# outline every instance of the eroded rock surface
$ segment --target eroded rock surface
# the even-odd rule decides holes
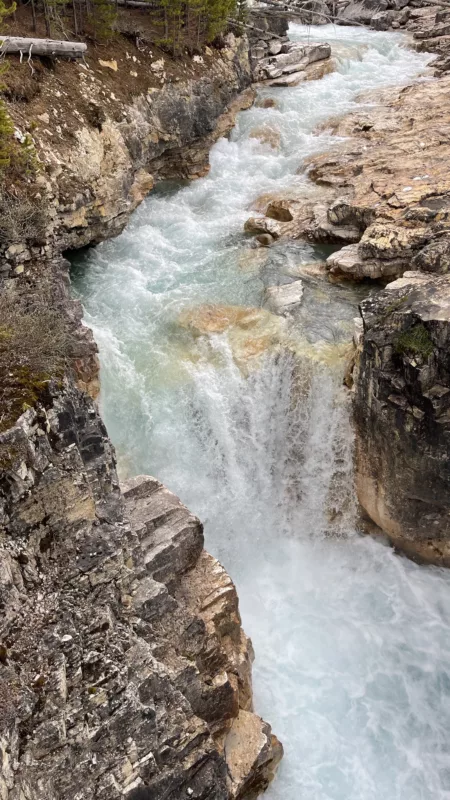
[[[251,74],[246,37],[236,38],[230,32],[221,51],[211,52],[195,77],[191,72],[183,79],[151,87],[144,93],[122,91],[120,95],[109,91],[103,75],[81,63],[70,65],[71,73],[58,76],[49,71],[37,95],[26,104],[8,103],[8,110],[20,135],[33,122],[32,135],[39,159],[46,167],[38,177],[39,188],[46,210],[45,236],[29,250],[23,242],[14,243],[14,252],[6,252],[0,273],[8,267],[13,277],[19,265],[26,273],[28,260],[97,243],[122,231],[134,210],[147,195],[157,180],[168,178],[195,178],[206,174],[209,168],[208,157],[212,144],[232,127],[238,111],[252,104],[254,93],[250,88]],[[0,248],[1,255],[8,248]]]
[[[236,588],[220,564],[203,550],[202,524],[157,480],[145,476],[131,480],[120,494],[113,451],[93,402],[83,393],[67,384],[63,388],[50,384],[46,403],[27,411],[13,428],[0,435],[0,594],[2,610],[0,633],[0,797],[5,800],[113,800],[133,796],[134,788],[147,786],[146,798],[176,800],[186,796],[206,800],[243,798],[266,787],[282,753],[268,726],[252,712],[251,681],[252,645],[241,629]],[[243,720],[252,735],[242,736]],[[239,755],[230,743],[239,739]],[[237,774],[236,759],[246,767]]]
[[[357,357],[355,377],[356,481],[359,501],[370,518],[403,551],[422,560],[450,565],[450,459],[450,376],[448,355],[450,330],[450,280],[448,276],[439,277],[407,271],[402,278],[390,284],[386,290],[362,302],[363,334]]]

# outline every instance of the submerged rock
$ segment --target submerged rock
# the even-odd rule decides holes
[[[259,140],[262,144],[269,145],[272,149],[277,149],[280,147],[281,139],[281,135],[280,131],[273,127],[268,125],[265,125],[258,128],[253,128],[249,134],[249,138]]]
[[[245,249],[240,253],[239,260],[239,267],[244,272],[259,272],[268,261],[269,255],[264,249],[259,248]]]
[[[286,333],[285,320],[263,308],[249,308],[238,306],[205,305],[183,311],[179,318],[179,325],[188,330],[195,338],[227,333],[227,341],[236,364],[242,369],[246,370],[251,364],[253,360],[258,358],[268,350],[285,342]],[[220,357],[216,349],[205,353],[211,358],[216,358]]]
[[[298,280],[288,284],[278,286],[268,287],[265,291],[265,304],[269,309],[278,314],[286,314],[293,310],[294,307],[299,305],[302,299],[304,290],[302,280]]]

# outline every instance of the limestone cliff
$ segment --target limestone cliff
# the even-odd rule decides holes
[[[407,271],[402,278],[390,284],[386,290],[364,301],[361,306],[363,328],[355,376],[356,480],[359,501],[369,516],[400,549],[419,559],[450,566],[450,471],[449,454],[450,376],[448,359],[450,310],[450,281],[448,277],[438,277]]]
[[[156,180],[171,178],[195,178],[208,172],[208,153],[214,141],[232,127],[236,113],[251,103],[253,93],[241,94],[251,83],[247,40],[228,34],[221,50],[209,51],[184,70],[184,77],[166,75],[163,59],[146,63],[144,55],[137,49],[135,56],[131,44],[119,63],[113,62],[116,72],[92,59],[68,65],[59,64],[52,70],[41,68],[32,81],[26,73],[21,78],[32,85],[21,92],[26,99],[8,102],[8,110],[15,124],[17,136],[31,135],[42,167],[38,175],[39,197],[45,210],[45,229],[38,242],[33,239],[33,231],[26,237],[13,229],[0,250],[3,275],[15,276],[18,267],[27,271],[27,262],[63,251],[97,243],[122,231],[132,213],[152,188]],[[143,81],[135,87],[133,81],[139,70]],[[150,86],[144,75],[151,75]]]
[[[39,376],[39,391],[31,404],[25,402],[14,419],[0,419],[0,800],[111,800],[115,798],[225,800],[256,797],[269,783],[283,751],[267,724],[252,711],[251,671],[252,647],[241,626],[235,587],[221,565],[204,551],[202,525],[156,478],[142,476],[119,488],[113,449],[91,397],[98,393],[98,364],[92,334],[81,325],[81,307],[69,298],[67,264],[60,256],[61,250],[91,244],[118,233],[158,177],[194,177],[207,171],[207,153],[213,141],[231,126],[236,111],[251,101],[251,94],[237,95],[250,84],[247,43],[230,35],[219,52],[206,52],[183,79],[166,80],[159,72],[152,91],[127,93],[128,77],[114,93],[95,66],[65,65],[48,74],[40,72],[40,89],[25,102],[11,102],[10,109],[20,136],[34,113],[33,137],[43,168],[38,176],[38,200],[47,212],[41,231],[11,227],[14,236],[2,244],[0,264],[2,310],[19,307],[23,316],[46,308],[61,319],[66,363],[64,374]],[[131,58],[131,76],[143,68],[138,56]],[[25,374],[19,358],[16,377],[20,384]],[[64,129],[63,112],[70,116],[70,129]],[[78,71],[74,90],[73,69]]]
[[[245,797],[266,787],[282,751],[266,724],[251,711],[251,646],[241,627],[235,588],[221,566],[203,550],[202,526],[159,481],[145,476],[132,480],[120,493],[111,445],[91,399],[66,382],[64,386],[49,385],[46,401],[24,413],[16,425],[0,436],[0,585],[2,612],[0,659],[0,736],[1,748],[0,793],[2,800],[48,800],[131,797],[133,788],[145,785],[147,799],[189,797],[215,800]]]

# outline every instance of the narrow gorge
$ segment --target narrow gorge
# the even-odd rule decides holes
[[[450,594],[448,409],[450,404],[448,270],[450,95],[444,52],[432,53],[429,7],[394,8],[378,5],[367,20],[344,6],[345,25],[289,23],[253,10],[257,26],[274,26],[261,40],[227,34],[217,52],[207,46],[179,75],[168,61],[153,72],[153,85],[129,97],[125,73],[149,69],[138,49],[100,70],[78,62],[46,76],[36,97],[9,106],[19,135],[31,126],[37,153],[46,166],[37,183],[48,212],[41,242],[25,236],[2,242],[2,296],[42,318],[57,339],[61,329],[40,307],[58,310],[66,322],[71,364],[6,404],[0,431],[0,596],[3,616],[0,638],[0,800],[251,800],[263,793],[271,800],[436,800],[450,792]],[[0,326],[0,345],[13,324],[31,335],[19,312]],[[445,12],[432,9],[442,34],[445,40]]]

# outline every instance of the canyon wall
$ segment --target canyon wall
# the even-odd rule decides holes
[[[55,253],[98,243],[121,232],[134,211],[159,179],[192,179],[208,173],[208,153],[213,143],[233,126],[235,115],[252,102],[251,77],[247,39],[230,34],[225,38],[222,49],[189,59],[172,76],[163,58],[156,62],[130,45],[121,60],[112,62],[91,61],[60,65],[54,70],[40,68],[33,77],[23,72],[24,89],[13,87],[9,91],[15,99],[6,104],[19,136],[31,135],[41,167],[36,180],[38,191],[34,202],[41,210],[40,233],[12,226],[2,234],[0,276],[11,277],[26,271],[33,260],[50,258]]]
[[[235,587],[221,566],[203,550],[202,524],[157,480],[147,477],[134,478],[120,492],[111,445],[91,398],[66,382],[64,386],[49,383],[46,400],[23,414],[16,425],[0,435],[1,592],[2,616],[0,659],[1,750],[0,793],[1,800],[60,800],[64,798],[122,798],[144,783],[147,798],[239,798],[266,787],[282,751],[269,727],[251,711],[251,645],[241,628]]]
[[[16,87],[26,98],[9,104],[18,137],[32,125],[37,154],[45,168],[38,172],[35,202],[45,213],[40,230],[11,228],[13,235],[1,248],[2,308],[19,308],[25,316],[45,308],[61,318],[68,366],[62,376],[39,376],[39,391],[32,404],[24,403],[16,420],[2,416],[0,430],[0,794],[1,800],[112,800],[120,798],[226,800],[257,797],[272,778],[283,751],[271,728],[252,711],[251,666],[253,655],[251,643],[242,630],[235,587],[221,565],[204,550],[202,524],[156,479],[143,475],[119,487],[114,452],[93,400],[99,391],[97,350],[90,331],[81,325],[81,305],[70,299],[67,265],[60,251],[95,243],[118,233],[158,178],[193,178],[207,172],[210,145],[231,127],[237,110],[251,103],[250,72],[247,41],[229,35],[221,50],[191,61],[187,77],[156,74],[156,84],[144,93],[127,93],[128,76],[113,91],[106,76],[124,66],[106,66],[72,64],[39,73],[39,92]],[[23,367],[18,353],[11,379],[21,384]],[[139,56],[129,57],[132,76],[139,68]]]
[[[354,410],[356,437],[356,489],[361,506],[373,522],[404,552],[423,561],[450,566],[450,366],[448,357],[450,329],[450,282],[448,276],[442,277],[407,271],[402,278],[390,283],[386,290],[370,297],[361,304],[363,330],[356,360]]]

